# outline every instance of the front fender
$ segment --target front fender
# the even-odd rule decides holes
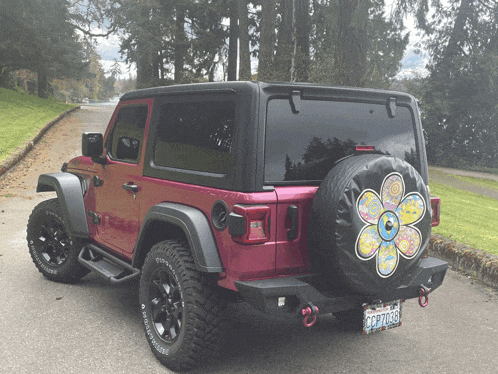
[[[174,203],[161,203],[152,207],[147,213],[141,227],[138,240],[135,247],[132,265],[136,267],[141,257],[140,251],[148,249],[142,248],[146,239],[148,227],[154,222],[161,221],[178,227],[182,229],[188,241],[189,246],[197,268],[201,271],[206,272],[221,272],[224,270],[213,233],[208,220],[204,214],[198,209],[180,204]]]
[[[81,181],[76,175],[66,172],[59,173],[43,174],[39,176],[36,192],[56,191],[59,203],[64,213],[64,219],[68,230],[70,234],[77,237],[89,238],[89,230],[85,210],[83,196],[84,192],[82,186]]]

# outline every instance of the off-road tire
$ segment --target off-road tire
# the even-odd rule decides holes
[[[62,210],[57,199],[55,199],[44,201],[37,205],[33,210],[29,218],[27,228],[27,240],[30,254],[34,263],[40,272],[47,278],[53,281],[65,283],[73,283],[79,280],[91,271],[78,262],[78,256],[81,245],[80,241],[72,237],[68,231],[64,220]]]
[[[172,370],[187,370],[192,368],[212,357],[218,349],[220,337],[220,326],[221,298],[217,290],[216,279],[207,274],[196,271],[195,264],[187,245],[182,242],[170,240],[155,244],[148,254],[142,269],[139,291],[139,302],[145,330],[146,337],[153,352],[160,362]]]

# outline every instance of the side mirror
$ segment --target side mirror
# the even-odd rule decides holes
[[[82,152],[83,156],[87,157],[91,157],[93,162],[101,164],[105,164],[105,158],[100,157],[103,152],[103,135],[99,133],[83,133],[82,138]]]

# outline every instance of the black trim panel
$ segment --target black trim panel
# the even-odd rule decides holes
[[[80,179],[74,174],[60,172],[62,173],[41,174],[39,178],[36,192],[56,191],[59,202],[64,212],[64,218],[68,229],[71,234],[77,237],[88,238],[89,232],[83,197],[84,192]]]
[[[161,203],[152,207],[145,216],[139,235],[139,239],[136,243],[132,262],[132,266],[135,266],[140,257],[141,248],[146,239],[145,237],[149,225],[156,221],[166,222],[180,227],[184,232],[186,237],[197,267],[200,271],[214,273],[224,271],[214,236],[211,230],[208,218],[199,210],[188,206],[174,203]]]

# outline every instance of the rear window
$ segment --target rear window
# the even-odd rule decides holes
[[[222,174],[228,173],[233,168],[233,157],[231,151],[235,120],[235,102],[225,101],[206,101],[200,102],[165,103],[161,105],[153,158],[155,165],[159,166]]]
[[[357,145],[367,145],[374,146],[377,153],[388,154],[407,161],[420,172],[419,160],[415,137],[415,127],[412,113],[409,107],[397,106],[395,118],[389,118],[385,105],[353,102],[302,100],[299,113],[293,114],[288,99],[273,99],[268,102],[265,150],[265,184],[291,184],[295,182],[314,184],[318,183],[323,179],[338,160],[354,153]]]

